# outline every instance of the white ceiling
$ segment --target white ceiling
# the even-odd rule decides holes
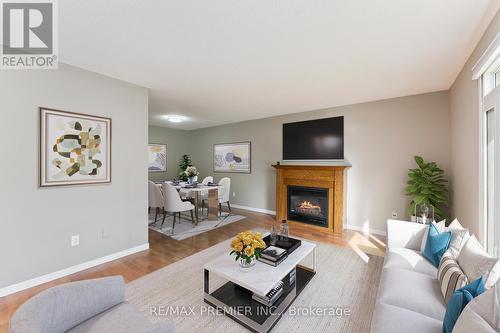
[[[189,129],[368,101],[448,89],[498,8],[500,2],[496,0],[212,0],[165,0],[161,1],[145,0],[59,0],[60,20],[60,60],[64,62],[150,88],[150,124]],[[180,114],[190,118],[185,122],[173,125],[160,118],[166,114]]]

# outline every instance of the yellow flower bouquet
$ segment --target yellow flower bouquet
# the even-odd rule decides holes
[[[263,240],[261,234],[257,232],[247,231],[238,234],[235,239],[232,240],[231,245],[231,250],[230,255],[235,255],[235,261],[240,260],[240,265],[243,267],[249,267],[253,265],[255,259],[259,258],[261,255],[261,251],[266,248],[266,244]]]

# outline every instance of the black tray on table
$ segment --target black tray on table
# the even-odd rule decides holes
[[[288,237],[288,241],[283,241],[279,239],[277,241],[275,245],[275,246],[283,249],[287,251],[288,256],[290,254],[298,248],[301,244],[301,240]],[[266,247],[270,246],[270,235],[267,236],[262,239],[266,243]]]

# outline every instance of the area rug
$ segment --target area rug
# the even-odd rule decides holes
[[[316,262],[317,273],[292,305],[295,309],[330,309],[334,308],[349,309],[349,315],[320,315],[309,310],[300,315],[289,310],[285,313],[271,332],[351,332],[361,333],[369,330],[384,258],[370,255],[367,263],[349,248],[342,248],[329,244],[317,243]],[[175,324],[177,333],[188,332],[248,332],[248,330],[231,319],[223,315],[210,313],[206,310],[207,305],[203,300],[203,264],[215,256],[228,255],[229,239],[132,282],[127,287],[127,299],[153,322],[167,321],[172,320]],[[224,281],[215,279],[215,275],[210,276],[211,291]]]
[[[172,230],[173,222],[173,216],[167,216],[162,228],[161,227],[163,216],[158,216],[158,220],[154,222],[155,215],[151,214],[149,217],[149,227],[153,230],[169,236],[177,240],[182,240],[232,223],[245,219],[245,216],[226,213],[222,213],[224,214],[216,220],[206,220],[200,221],[197,226],[193,224],[190,215],[182,215],[181,223],[179,223],[179,219],[176,220],[175,228]]]

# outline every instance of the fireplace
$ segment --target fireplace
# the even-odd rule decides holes
[[[290,165],[278,164],[273,166],[276,170],[276,221],[288,220],[291,226],[298,225],[311,231],[332,232],[337,236],[342,237],[343,233],[344,217],[344,206],[345,186],[344,181],[350,164],[346,163],[343,165]],[[320,217],[315,216],[312,220],[310,215],[305,216],[296,210],[290,213],[289,190],[290,187],[312,189],[316,190],[309,201],[311,203],[306,203],[302,208],[311,208],[311,206],[317,206],[312,199],[318,199],[318,194],[317,190],[321,191],[324,197],[323,190],[327,190],[327,198],[320,202],[320,207],[326,200],[327,206],[323,207],[321,211],[322,215],[327,217],[325,226],[325,221]],[[303,222],[305,217],[309,220],[305,223]]]
[[[296,186],[289,185],[287,188],[287,205],[288,209],[287,216],[289,220],[298,221],[324,227],[328,227],[328,205],[329,207],[328,188],[323,188]]]

